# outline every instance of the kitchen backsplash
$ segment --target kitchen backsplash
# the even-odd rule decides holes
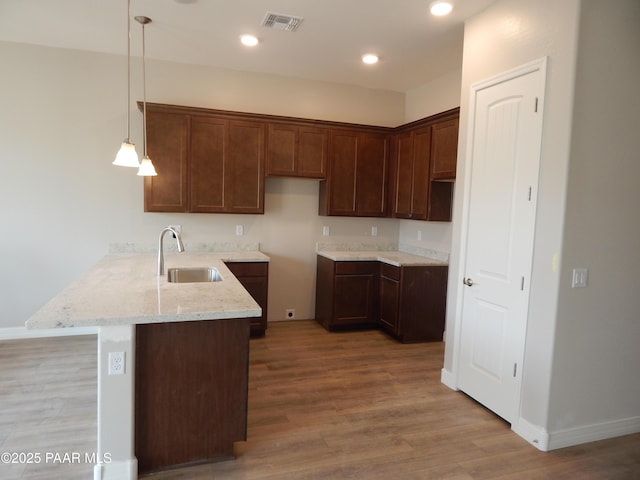
[[[184,241],[185,251],[190,252],[221,252],[244,251],[259,251],[260,247],[259,242],[237,242],[233,241],[211,242],[192,242]],[[156,242],[149,243],[145,242],[135,243],[131,241],[126,243],[113,243],[109,244],[109,254],[122,253],[157,253],[158,246]],[[177,252],[176,242],[169,238],[165,238],[164,245],[165,252]]]
[[[317,242],[316,247],[316,251],[361,251],[365,252],[374,251],[396,251],[440,260],[448,263],[450,254],[432,249],[406,244],[401,244],[385,239],[375,240],[370,237],[365,239],[358,237],[349,238],[344,237],[334,240]]]

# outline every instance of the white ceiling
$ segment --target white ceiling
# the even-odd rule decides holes
[[[454,0],[454,11],[447,17],[437,18],[429,14],[429,0],[131,0],[132,15],[145,15],[153,20],[146,28],[146,46],[148,58],[305,78],[387,90],[406,91],[460,67],[462,59],[463,25],[465,19],[484,9],[496,0]],[[127,0],[0,0],[0,40],[119,54],[126,54]],[[301,27],[294,33],[260,27],[266,11],[304,17]],[[140,25],[132,19],[132,55],[141,55]],[[258,47],[249,50],[238,42],[242,33],[252,33],[262,41]],[[372,67],[361,64],[361,54],[376,51],[381,61]]]

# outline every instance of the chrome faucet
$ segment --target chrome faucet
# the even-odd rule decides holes
[[[164,233],[171,232],[176,239],[177,243],[177,247],[179,252],[184,252],[184,245],[179,232],[172,227],[165,227],[161,232],[159,236],[158,249],[157,271],[157,275],[160,276],[164,275],[164,265],[163,242]]]

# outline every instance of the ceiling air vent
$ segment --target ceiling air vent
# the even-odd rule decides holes
[[[265,27],[292,32],[296,31],[296,30],[303,21],[303,17],[298,17],[276,13],[271,12],[267,12],[262,22],[262,26]]]

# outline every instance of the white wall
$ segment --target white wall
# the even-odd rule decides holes
[[[182,224],[185,243],[234,239],[235,224],[244,224],[246,241],[259,241],[271,260],[269,319],[284,319],[284,308],[295,308],[298,318],[313,318],[315,295],[315,242],[321,238],[322,225],[330,225],[332,236],[367,236],[375,223],[380,239],[398,240],[397,220],[321,217],[317,215],[318,181],[291,179],[267,179],[264,215],[167,214],[143,213],[142,181],[132,170],[110,165],[126,132],[126,61],[125,57],[0,42],[2,69],[0,77],[0,157],[4,171],[0,177],[0,209],[3,227],[0,243],[2,273],[0,277],[0,327],[21,326],[30,315],[107,253],[110,242],[155,242],[162,227],[174,223]],[[272,76],[162,62],[149,61],[147,73],[149,101],[379,125],[394,126],[404,123],[405,94]],[[142,143],[141,117],[134,105],[132,109],[132,136],[140,151]],[[133,100],[141,99],[140,63],[134,61]]]
[[[426,84],[406,92],[406,104],[405,123],[407,123],[460,106],[460,90],[462,78],[461,66],[460,69],[455,70],[437,78]]]
[[[640,269],[640,190],[637,185],[640,178],[640,96],[638,89],[640,74],[640,3],[636,0],[618,0],[614,2],[582,0],[575,98],[574,121],[567,193],[567,207],[550,400],[549,427],[551,432],[570,436],[574,428],[592,425],[614,427],[622,421],[630,428],[640,429],[640,377],[637,372],[640,361],[640,296],[638,292],[638,273]],[[588,288],[571,289],[571,270],[576,267],[589,268]]]
[[[521,417],[535,427],[544,430],[547,426],[551,374],[553,363],[553,346],[560,275],[554,261],[562,250],[562,240],[568,164],[570,144],[579,0],[567,0],[560,2],[553,0],[500,0],[466,23],[462,73],[461,108],[457,185],[454,198],[453,235],[448,291],[445,369],[452,376],[454,371],[453,339],[457,333],[455,327],[459,319],[460,284],[463,273],[463,259],[458,255],[465,235],[462,230],[463,206],[469,173],[466,144],[469,118],[469,91],[472,84],[545,56],[549,57],[544,117],[543,137],[531,296],[523,381],[523,391]]]

